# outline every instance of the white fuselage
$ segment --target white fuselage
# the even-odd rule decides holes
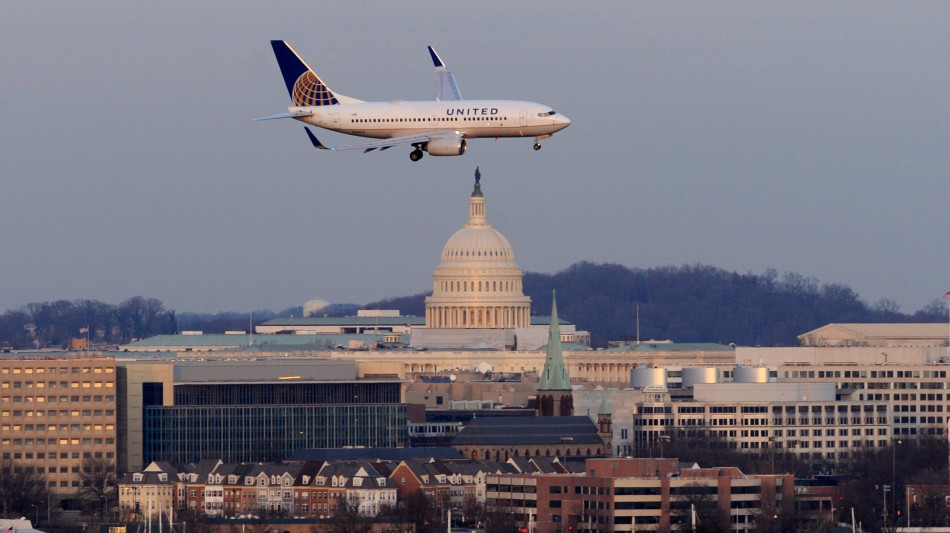
[[[457,101],[412,101],[348,103],[328,106],[300,107],[288,108],[291,113],[308,113],[308,116],[296,116],[298,120],[325,129],[362,137],[386,139],[430,132],[455,132],[467,138],[492,137],[546,137],[570,125],[570,120],[562,115],[552,112],[550,107],[534,102],[502,100],[461,100]]]

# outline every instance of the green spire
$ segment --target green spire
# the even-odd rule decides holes
[[[612,413],[611,409],[607,400],[607,393],[608,392],[604,391],[601,404],[597,415],[611,415]]]
[[[551,321],[549,329],[549,338],[547,346],[547,354],[545,364],[539,381],[538,390],[543,391],[568,390],[572,389],[563,358],[556,304],[556,292],[552,290],[552,302]]]

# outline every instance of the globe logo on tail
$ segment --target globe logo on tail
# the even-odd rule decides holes
[[[293,104],[296,106],[325,106],[339,104],[338,100],[322,81],[311,71],[306,71],[296,80],[292,97]]]

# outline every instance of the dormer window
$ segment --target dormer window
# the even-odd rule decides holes
[[[143,481],[144,475],[145,474],[139,473],[134,473],[133,476],[133,481],[135,482],[139,482]]]
[[[164,482],[168,481],[167,477],[167,473],[159,473],[158,476],[158,480],[162,482]]]

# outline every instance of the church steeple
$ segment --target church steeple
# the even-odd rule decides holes
[[[609,454],[612,450],[612,437],[613,433],[612,426],[612,411],[607,399],[607,391],[604,391],[601,404],[598,413],[598,418],[597,422],[598,426],[598,432],[605,445],[606,451],[607,449]]]
[[[552,292],[552,307],[546,361],[539,380],[538,389],[538,416],[574,416],[572,389],[566,367],[564,363],[556,304],[556,293]]]
[[[560,334],[556,303],[556,292],[552,290],[552,300],[551,321],[549,329],[549,335],[545,365],[540,378],[538,387],[538,391],[556,391],[571,390],[571,385],[564,362]]]

